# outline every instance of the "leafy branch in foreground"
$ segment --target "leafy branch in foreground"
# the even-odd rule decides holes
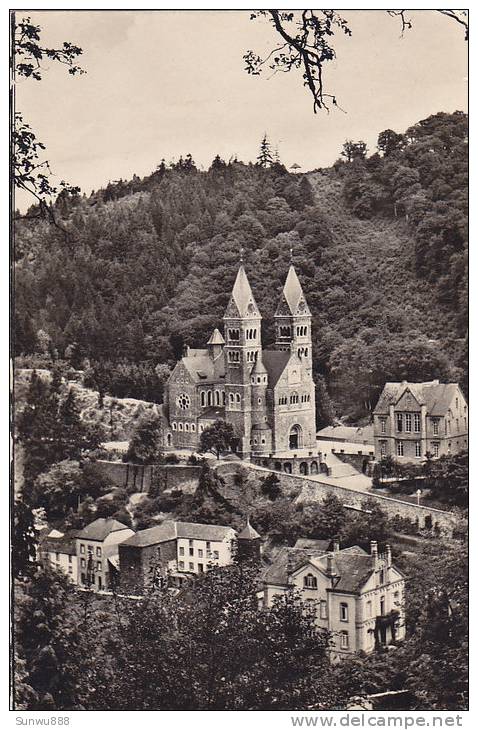
[[[313,107],[314,113],[321,109],[329,111],[328,102],[338,107],[336,96],[324,90],[323,73],[326,62],[335,60],[337,54],[331,44],[331,40],[338,28],[350,37],[352,33],[346,20],[340,16],[336,10],[306,10],[291,12],[276,10],[258,10],[250,14],[251,21],[265,16],[273,26],[280,39],[274,49],[263,58],[252,50],[248,50],[243,56],[246,72],[251,75],[260,75],[265,67],[269,68],[274,74],[278,72],[290,72],[293,68],[302,71],[303,82],[313,97]],[[468,40],[468,31],[467,10],[438,10],[438,12],[463,26],[465,30],[465,40]],[[389,10],[387,14],[401,19],[402,35],[408,29],[412,29],[412,22],[406,14],[407,10]]]
[[[66,235],[67,233],[58,223],[55,217],[51,200],[61,192],[73,195],[79,193],[79,188],[71,185],[62,180],[57,186],[51,183],[52,173],[48,160],[42,160],[40,156],[45,146],[36,136],[29,124],[25,121],[21,112],[15,111],[12,135],[13,158],[12,163],[12,178],[15,186],[34,197],[38,205],[38,213],[21,217],[26,219],[33,218],[46,217]],[[32,24],[30,17],[22,18],[17,24],[12,13],[12,75],[14,80],[18,77],[31,78],[40,82],[44,69],[42,63],[46,58],[68,66],[68,71],[72,76],[86,73],[75,61],[82,52],[80,47],[65,41],[60,48],[52,48],[41,44],[41,26]]]

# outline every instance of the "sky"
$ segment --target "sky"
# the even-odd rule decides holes
[[[16,105],[47,149],[46,153],[57,182],[63,179],[87,192],[106,185],[108,181],[148,175],[164,157],[167,162],[190,152],[198,165],[207,169],[216,153],[227,160],[234,154],[246,162],[257,158],[259,143],[265,131],[286,166],[298,163],[304,171],[330,165],[339,157],[344,139],[365,140],[373,152],[379,132],[390,127],[399,133],[419,120],[440,111],[467,110],[467,48],[461,26],[432,10],[409,11],[413,27],[401,37],[400,21],[383,11],[341,10],[353,33],[351,38],[338,31],[333,43],[338,57],[324,71],[325,90],[334,92],[341,108],[313,114],[312,99],[298,72],[249,76],[244,69],[243,53],[251,49],[265,56],[274,46],[277,37],[271,24],[264,19],[251,21],[249,11],[46,11],[29,13],[33,21],[42,27],[42,41],[54,47],[66,40],[83,48],[80,64],[88,72],[81,76],[70,76],[65,66],[46,61],[42,82],[20,78],[15,87]],[[18,196],[16,203],[22,209],[32,201]]]

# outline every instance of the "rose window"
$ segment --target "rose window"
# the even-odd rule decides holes
[[[191,403],[190,398],[188,395],[184,394],[180,394],[177,399],[177,404],[180,409],[185,410],[189,408]]]

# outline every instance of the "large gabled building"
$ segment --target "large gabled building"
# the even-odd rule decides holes
[[[338,541],[334,541],[333,550],[328,551],[328,541],[301,540],[293,547],[281,548],[274,561],[263,575],[263,602],[266,607],[271,606],[275,596],[281,596],[294,587],[300,592],[302,600],[309,604],[318,626],[331,632],[333,641],[331,652],[332,658],[338,658],[362,651],[368,653],[375,648],[399,641],[405,636],[404,596],[405,582],[403,574],[393,565],[391,549],[388,545],[384,554],[379,554],[376,541],[371,543],[370,554],[357,546],[341,549]]]
[[[389,455],[404,461],[412,461],[424,458],[427,453],[435,457],[459,452],[468,448],[468,410],[466,401],[458,383],[440,383],[437,379],[429,382],[419,383],[411,383],[406,381],[386,383],[373,413],[374,425],[375,454],[378,459]]]
[[[142,530],[133,535],[119,545],[119,558],[121,590],[133,594],[140,594],[155,583],[157,579],[170,575],[178,586],[190,576],[204,573],[211,567],[221,567],[232,563],[236,532],[232,527],[167,520],[161,524]]]
[[[295,269],[290,266],[275,315],[275,346],[269,350],[262,349],[261,330],[261,317],[244,268],[241,263],[224,317],[224,336],[216,329],[212,334],[205,349],[186,349],[184,356],[176,365],[167,383],[164,409],[166,447],[196,449],[202,431],[215,420],[222,419],[232,425],[236,439],[236,452],[245,457],[275,454],[316,448],[315,387],[312,375],[312,351],[311,314]]]

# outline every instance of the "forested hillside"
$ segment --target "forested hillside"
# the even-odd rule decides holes
[[[341,159],[332,168],[294,176],[278,163],[266,167],[216,158],[207,172],[198,171],[190,155],[173,165],[161,164],[151,176],[116,182],[88,196],[61,196],[56,205],[57,226],[40,219],[19,222],[15,238],[16,352],[27,364],[44,364],[57,357],[88,369],[89,384],[115,395],[161,400],[163,373],[154,372],[158,363],[173,363],[185,343],[202,347],[214,326],[220,326],[238,264],[240,248],[263,319],[263,340],[272,343],[272,318],[288,266],[291,249],[314,319],[315,375],[324,377],[338,414],[353,419],[365,416],[386,379],[458,379],[466,386],[467,268],[467,116],[457,112],[432,116],[400,134],[387,130],[378,137],[378,152],[367,157],[360,145],[345,144]]]

